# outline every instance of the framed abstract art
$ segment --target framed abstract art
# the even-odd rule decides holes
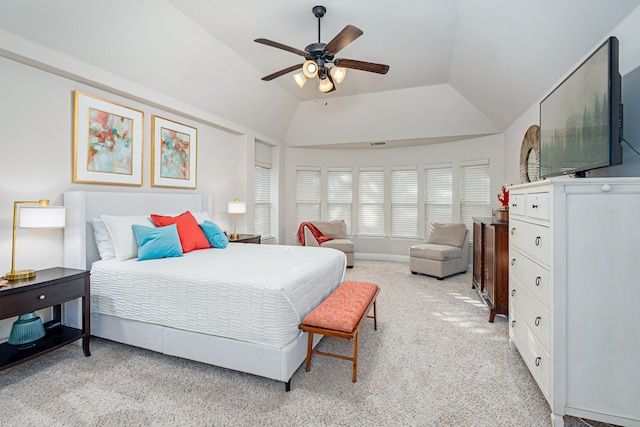
[[[74,118],[73,167],[72,178],[73,182],[138,186],[142,186],[144,112],[101,99],[78,91],[74,91]]]
[[[186,188],[195,189],[197,184],[197,129],[192,127],[153,115],[152,120],[152,162],[151,185],[157,187]]]

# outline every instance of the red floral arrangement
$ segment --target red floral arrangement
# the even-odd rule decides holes
[[[501,210],[508,210],[509,202],[509,192],[506,188],[506,185],[502,185],[502,191],[497,196],[502,205]]]

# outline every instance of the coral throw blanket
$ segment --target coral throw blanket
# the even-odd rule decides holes
[[[312,223],[308,222],[302,222],[299,227],[297,233],[297,239],[300,245],[305,246],[304,229],[306,227],[309,229],[320,246],[324,242],[334,239],[328,236],[324,236]]]

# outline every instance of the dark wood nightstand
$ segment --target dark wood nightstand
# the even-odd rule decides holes
[[[82,338],[83,351],[86,358],[90,356],[89,342],[90,338],[90,275],[89,271],[57,267],[38,271],[35,277],[23,280],[10,281],[0,287],[0,320],[49,307],[53,307],[53,320],[44,326],[52,326],[47,329],[44,337],[37,341],[35,346],[27,349],[18,350],[16,346],[6,343],[0,344],[0,371],[51,351]],[[62,304],[78,298],[82,298],[82,329],[61,325]]]
[[[260,244],[261,242],[261,235],[243,234],[239,234],[238,238],[234,239],[229,236],[229,242],[242,243],[249,243]]]

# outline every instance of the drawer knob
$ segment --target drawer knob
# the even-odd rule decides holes
[[[540,286],[541,281],[541,277],[539,276],[537,276],[535,280],[535,284],[536,286]]]
[[[542,357],[536,357],[535,362],[536,366],[540,366],[541,358]]]
[[[512,297],[515,296],[516,291],[514,288],[511,292],[511,295]]]
[[[512,207],[517,207],[517,203],[512,203]]]
[[[535,209],[539,208],[538,207],[538,205],[534,204],[532,204],[532,208]]]
[[[511,323],[512,328],[514,328],[516,323],[516,320],[513,320]]]
[[[534,322],[536,326],[539,326],[540,325],[541,317],[539,316],[537,317],[536,317]]]
[[[38,297],[40,299],[38,300],[43,300],[47,297],[43,294]]]
[[[515,257],[514,259],[511,260],[511,266],[514,266],[516,261]]]
[[[540,245],[540,241],[541,237],[539,236],[537,236],[535,240],[535,245],[538,246]]]
[[[511,230],[511,235],[514,235],[515,233],[516,228],[514,226]]]

